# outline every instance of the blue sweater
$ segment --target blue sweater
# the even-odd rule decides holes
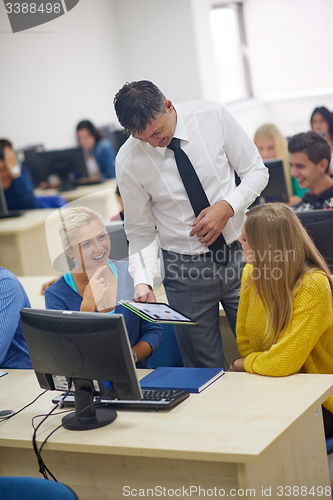
[[[138,341],[146,341],[152,348],[153,353],[160,347],[162,337],[161,326],[144,320],[123,306],[118,304],[114,312],[118,314],[123,314],[127,329],[131,346],[135,345]],[[48,288],[45,292],[45,301],[47,309],[65,310],[79,311],[83,298],[66,283],[65,279],[62,276],[58,281]],[[134,293],[134,286],[133,281],[128,272],[128,262],[114,262],[118,272],[118,280],[117,301],[133,299]],[[136,364],[137,368],[149,368],[148,360],[144,359]]]
[[[31,369],[32,367],[26,343],[24,338],[20,315],[20,310],[25,307],[30,307],[30,303],[25,291],[19,281],[11,272],[4,268],[0,268],[0,368]]]
[[[114,178],[115,176],[115,152],[111,143],[106,139],[100,139],[95,145],[93,149],[93,154],[96,161],[99,167],[101,172],[101,176],[105,179]]]
[[[31,177],[28,171],[24,169],[21,170],[21,175],[13,179],[12,183],[10,187],[4,191],[8,208],[8,210],[19,210],[34,209],[39,208],[37,199],[34,194],[32,182]]]

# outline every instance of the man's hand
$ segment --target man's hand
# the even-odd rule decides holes
[[[206,247],[210,246],[219,236],[226,225],[230,217],[232,217],[234,213],[233,209],[227,201],[224,200],[202,210],[192,224],[193,228],[190,233],[191,237],[195,235],[199,236],[199,240]]]
[[[135,301],[140,302],[156,302],[156,298],[154,293],[149,285],[143,283],[139,283],[135,288],[134,299]]]
[[[11,172],[14,167],[18,164],[16,155],[12,148],[8,147],[5,147],[3,150],[4,156],[4,160],[7,167],[10,172]],[[20,174],[15,174],[18,175]]]

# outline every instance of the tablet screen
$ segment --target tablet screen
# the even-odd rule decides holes
[[[169,321],[170,323],[174,322],[195,323],[194,321],[173,309],[169,305],[162,303],[143,303],[132,301],[126,301],[130,306],[130,307],[139,311],[154,321]]]

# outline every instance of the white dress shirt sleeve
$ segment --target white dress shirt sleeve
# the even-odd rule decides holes
[[[241,179],[240,185],[231,193],[224,198],[232,207],[235,213],[244,212],[260,194],[267,184],[269,177],[268,170],[265,166],[260,156],[256,147],[252,141],[229,112],[223,106],[221,109],[221,125],[224,134],[226,154],[231,165]]]
[[[135,177],[116,159],[117,178],[119,189],[124,203],[125,225],[125,229],[129,242],[129,272],[134,281],[134,286],[140,283],[144,283],[153,287],[153,282],[154,278],[157,273],[158,242],[156,226],[151,199],[149,194],[143,188]]]

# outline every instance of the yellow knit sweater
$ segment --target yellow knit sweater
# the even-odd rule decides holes
[[[296,290],[292,319],[291,323],[283,329],[278,340],[269,350],[265,350],[264,344],[266,325],[266,313],[261,301],[255,292],[255,284],[251,285],[248,289],[244,291],[244,282],[248,279],[252,266],[248,264],[244,267],[237,319],[236,333],[238,349],[242,357],[245,358],[244,367],[247,372],[270,376],[285,376],[299,372],[315,374],[333,374],[333,300],[331,287],[325,273],[318,271],[314,271],[304,276],[301,286]],[[322,404],[333,413],[333,394]]]

